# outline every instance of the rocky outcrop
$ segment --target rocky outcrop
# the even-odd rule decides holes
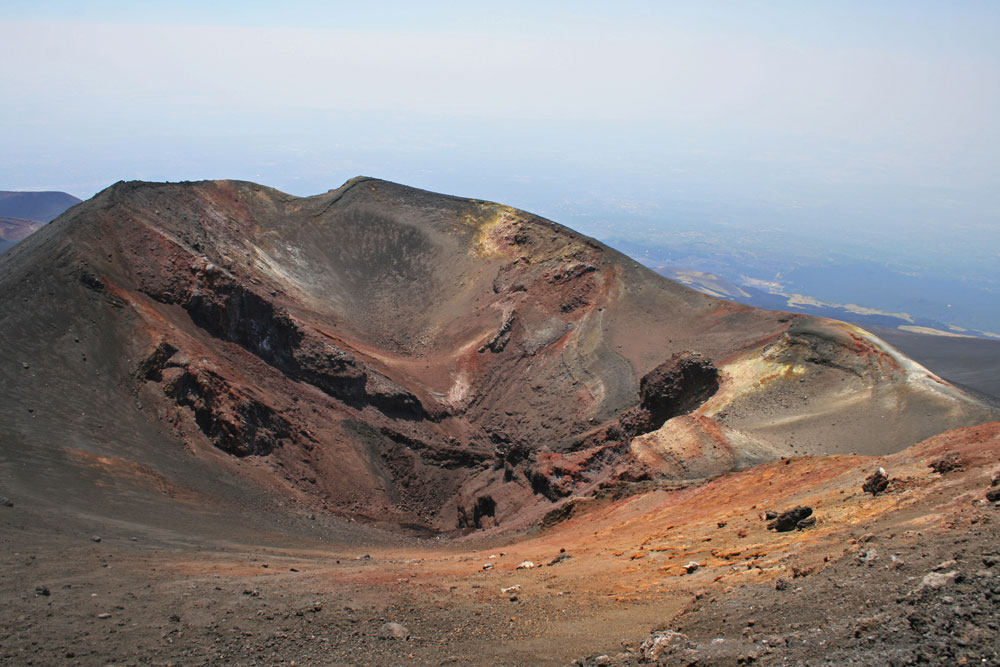
[[[221,450],[238,457],[267,455],[293,436],[291,424],[273,408],[240,388],[235,388],[216,373],[192,362],[170,344],[161,343],[152,354],[140,363],[138,371],[141,380],[156,383],[161,387],[163,394],[179,406],[190,410],[194,421],[206,438]]]

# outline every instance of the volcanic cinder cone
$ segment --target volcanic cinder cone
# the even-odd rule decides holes
[[[894,452],[944,430],[994,419],[997,413],[900,355],[870,334],[844,323],[751,308],[710,298],[661,277],[601,243],[531,214],[495,203],[444,196],[374,179],[358,178],[322,195],[300,198],[247,182],[118,183],[63,215],[0,258],[0,454],[20,497],[75,499],[93,511],[141,507],[145,496],[91,483],[85,472],[94,465],[144,479],[152,493],[248,500],[261,493],[350,516],[441,531],[516,527],[541,518],[560,498],[594,492],[603,485],[698,479],[795,454]]]

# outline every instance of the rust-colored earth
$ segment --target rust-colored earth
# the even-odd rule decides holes
[[[855,603],[877,609],[879,629],[914,615],[906,606],[979,609],[961,596],[992,601],[990,555],[995,538],[990,476],[999,472],[997,408],[948,384],[859,328],[827,320],[763,311],[712,299],[664,279],[599,243],[523,211],[362,178],[317,197],[297,198],[254,184],[228,181],[178,184],[119,183],[51,223],[0,258],[0,480],[3,570],[0,657],[18,664],[539,664],[818,662],[836,648],[847,661],[997,660],[996,613],[959,612],[950,644],[914,620],[906,626],[928,646],[902,647],[905,631],[865,644]],[[805,505],[816,521],[791,532],[768,531],[765,513]],[[950,581],[918,590],[939,551],[955,562]],[[882,465],[889,487],[874,497],[860,487]],[[941,474],[926,465],[951,454],[961,465]],[[382,638],[390,621],[406,626],[410,638]]]

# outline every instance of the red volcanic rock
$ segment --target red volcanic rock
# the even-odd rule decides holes
[[[928,464],[928,467],[940,474],[944,474],[961,468],[963,464],[961,457],[957,452],[950,452],[940,458],[936,459]]]
[[[878,470],[867,478],[862,486],[863,491],[874,496],[883,492],[888,488],[889,478],[884,469],[880,467]]]

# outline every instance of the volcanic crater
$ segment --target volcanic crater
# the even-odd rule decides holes
[[[604,503],[694,487],[758,465],[825,455],[889,456],[941,432],[996,420],[998,409],[947,383],[858,327],[820,318],[765,311],[711,298],[670,281],[600,243],[540,217],[499,204],[432,193],[361,176],[326,194],[299,198],[249,182],[118,183],[74,208],[9,251],[0,260],[0,308],[4,493],[56,516],[70,506],[90,516],[185,533],[177,516],[246,516],[259,526],[271,511],[320,514],[349,532],[354,521],[401,536],[500,540],[569,522]]]

